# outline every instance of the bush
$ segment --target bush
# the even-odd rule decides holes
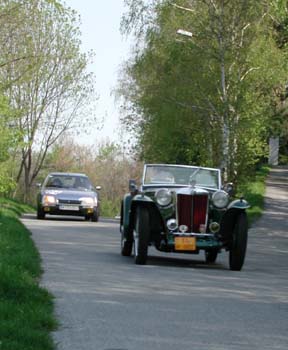
[[[243,183],[239,184],[237,193],[237,197],[243,196],[248,201],[251,206],[251,208],[247,210],[250,226],[254,222],[260,217],[261,217],[264,205],[264,197],[266,185],[265,186],[265,181],[269,173],[270,169],[268,166],[263,166],[258,170],[257,170],[254,176],[249,178]]]
[[[107,199],[103,199],[101,202],[101,211],[100,215],[104,217],[107,217],[114,218],[115,216],[120,214],[120,199],[119,201],[117,200],[114,202],[110,200]]]

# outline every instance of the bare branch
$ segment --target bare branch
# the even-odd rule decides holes
[[[261,68],[259,67],[252,67],[246,71],[242,76],[240,79],[241,82],[244,80],[249,73],[255,70],[259,70]]]
[[[172,3],[172,7],[173,6],[178,9],[180,9],[186,11],[195,13],[195,11],[194,10],[189,8],[183,7],[174,3]]]

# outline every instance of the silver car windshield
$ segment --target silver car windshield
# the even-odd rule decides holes
[[[220,185],[219,180],[219,169],[214,169],[198,167],[181,166],[153,165],[146,165],[144,174],[143,185],[160,185],[160,184],[173,186],[174,185],[196,185],[196,186],[214,189],[219,189]]]
[[[80,190],[87,190],[85,191],[91,190],[92,185],[91,184],[87,177],[81,176],[56,175],[50,175],[44,185],[44,187],[62,188]]]

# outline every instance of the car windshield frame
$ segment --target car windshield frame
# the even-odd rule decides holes
[[[86,176],[71,174],[49,174],[45,180],[43,187],[45,189],[62,189],[66,190],[83,191],[93,191],[93,187],[88,177]],[[55,179],[59,180],[59,185],[56,185],[52,184],[52,181],[57,180]]]
[[[142,186],[144,189],[148,187],[187,187],[192,186],[204,188],[213,190],[217,190],[221,189],[221,174],[220,169],[194,166],[166,164],[145,164],[144,167],[142,182]]]

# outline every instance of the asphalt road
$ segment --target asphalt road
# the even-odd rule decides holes
[[[36,220],[35,216],[27,215],[22,220],[30,230],[42,256],[44,272],[42,283],[55,295],[56,313],[61,325],[59,330],[53,334],[59,350],[189,350],[288,349],[288,168],[273,169],[267,183],[265,214],[249,232],[248,253],[242,272],[231,272],[228,267],[228,254],[223,252],[214,266],[204,264],[204,254],[197,256],[163,254],[151,249],[147,266],[134,266],[133,258],[121,257],[120,252],[120,236],[117,222],[105,220],[95,223],[56,217],[42,221]]]

